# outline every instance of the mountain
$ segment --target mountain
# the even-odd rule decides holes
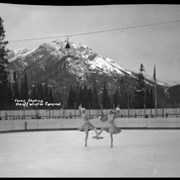
[[[43,72],[55,73],[53,72],[49,72],[50,68],[57,65],[66,66],[66,70],[70,73],[74,75],[77,79],[80,78],[84,81],[88,81],[86,78],[87,74],[95,73],[102,74],[109,76],[122,76],[127,75],[136,78],[136,73],[132,72],[131,71],[116,63],[111,59],[107,57],[104,57],[95,53],[91,49],[84,45],[78,44],[74,44],[73,42],[69,42],[71,48],[67,49],[65,48],[66,44],[66,41],[59,41],[57,40],[50,43],[45,43],[41,45],[36,49],[30,50],[26,48],[22,48],[18,50],[14,50],[10,51],[9,58],[10,65],[8,67],[10,70],[18,72],[18,74],[22,73],[24,70],[27,71],[33,70],[32,71],[31,75],[36,74],[34,67],[39,74],[41,70]],[[57,66],[56,68],[53,71],[57,70]]]
[[[97,71],[100,73],[104,73],[110,75],[113,73],[121,74],[121,75],[125,74],[129,74],[132,75],[132,73],[128,70],[116,63],[112,60],[110,58],[104,57],[93,52],[92,49],[88,48],[87,46],[78,44],[78,45],[69,42],[70,46],[69,50],[65,48],[66,44],[66,41],[54,41],[50,43],[45,43],[41,45],[36,49],[32,50],[28,50],[27,48],[22,48],[16,51],[12,50],[10,56],[9,55],[9,60],[14,67],[11,68],[22,72],[25,68],[29,67],[32,63],[36,63],[43,68],[44,68],[42,64],[44,64],[45,60],[49,58],[53,60],[58,61],[63,58],[66,58],[70,68],[72,68],[68,71],[78,76],[84,75],[83,74],[87,71]],[[78,68],[78,64],[82,68],[84,70],[78,73],[79,69]],[[18,66],[19,62],[21,65],[21,67]],[[77,65],[77,66],[73,66],[73,65]]]
[[[82,44],[76,44],[72,42],[66,41],[55,40],[50,43],[46,43],[42,44],[37,48],[32,50],[26,48],[22,48],[18,50],[11,50],[9,54],[9,64],[8,68],[10,72],[11,79],[13,80],[13,73],[16,72],[17,78],[19,83],[26,73],[29,87],[32,87],[33,84],[40,83],[47,83],[52,86],[53,86],[54,92],[58,92],[62,93],[66,98],[71,85],[74,87],[78,84],[86,85],[88,87],[92,87],[94,79],[96,80],[97,88],[99,93],[101,93],[104,81],[106,83],[107,87],[110,94],[113,94],[116,90],[121,84],[121,77],[122,77],[129,91],[132,91],[136,86],[138,73],[129,70],[117,63],[113,60],[107,57],[102,56],[97,53],[93,52],[92,49]],[[168,87],[163,84],[159,83],[158,86],[158,91],[161,99],[166,96],[163,93]],[[147,86],[153,88],[154,84],[153,80],[149,78],[145,77],[145,81]]]

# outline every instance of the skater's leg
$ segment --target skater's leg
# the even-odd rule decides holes
[[[102,127],[98,133],[98,136],[102,133],[105,128],[105,127],[106,126]]]
[[[89,135],[88,130],[86,130],[85,133],[86,134],[85,137],[85,147],[87,147],[88,133]]]
[[[94,128],[94,130],[96,134],[96,136],[98,136],[98,132],[96,128]]]
[[[113,145],[113,134],[110,130],[110,134],[111,144],[110,148],[111,147],[112,149]]]

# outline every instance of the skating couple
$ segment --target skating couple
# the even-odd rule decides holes
[[[110,110],[107,117],[99,117],[100,120],[107,123],[106,124],[106,125],[100,129],[99,133],[96,128],[93,124],[88,121],[95,118],[91,116],[85,111],[87,110],[80,105],[79,108],[81,116],[82,117],[84,121],[83,125],[78,128],[79,131],[85,132],[86,136],[85,137],[85,147],[87,147],[87,143],[89,132],[90,130],[94,130],[96,134],[97,135],[92,138],[96,139],[100,139],[104,138],[99,135],[104,131],[110,133],[111,144],[110,146],[112,149],[113,145],[113,134],[117,134],[121,132],[120,128],[114,125],[115,118],[117,118],[120,113],[120,109],[118,105],[115,110]]]

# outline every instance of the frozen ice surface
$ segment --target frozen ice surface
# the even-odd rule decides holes
[[[91,137],[95,135],[94,131],[90,131],[88,141],[88,147],[84,146],[85,133],[74,130],[76,131],[52,131],[30,132],[8,133],[0,134],[0,177],[180,177],[180,130],[122,130],[121,134],[114,135],[114,147],[110,149],[110,138],[108,133],[104,132],[101,135],[105,138],[101,140],[96,140]]]

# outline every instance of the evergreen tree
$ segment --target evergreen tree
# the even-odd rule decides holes
[[[119,98],[120,100],[119,96],[119,92],[118,89],[117,89],[114,94],[113,97],[113,103],[116,108],[118,104],[119,106],[120,103]]]
[[[49,101],[49,92],[47,82],[46,82],[44,86],[44,99],[42,100],[46,101]]]
[[[32,85],[31,98],[34,99],[38,99],[37,87],[38,86],[34,84]]]
[[[25,73],[24,78],[22,78],[21,83],[20,93],[21,91],[21,97],[23,100],[27,100],[29,96],[28,91],[29,93],[28,87],[27,76]]]
[[[128,93],[128,104],[130,109],[134,107],[133,106],[132,94]]]
[[[105,109],[109,109],[111,105],[110,102],[110,96],[109,98],[108,93],[105,82],[104,83],[103,87],[102,100],[102,107]]]
[[[73,109],[74,108],[75,98],[75,92],[72,87],[71,85],[68,98],[67,107],[69,109]]]
[[[37,86],[37,96],[38,94],[37,99],[42,100],[44,99],[44,94],[43,85],[41,84],[37,84],[36,88]]]
[[[146,88],[145,93],[145,102],[146,108],[150,108],[150,95],[149,88]]]
[[[80,103],[80,87],[78,82],[75,93],[75,101],[76,109],[79,107]]]
[[[142,71],[144,71],[144,67],[142,63],[140,66],[140,71],[138,75],[138,78],[137,83],[135,97],[136,95],[135,99],[136,103],[136,107],[139,108],[144,108],[145,98],[145,84],[144,79],[145,79],[143,74]]]
[[[92,109],[93,105],[93,97],[92,99],[93,96],[91,88],[89,88],[88,91],[88,95],[87,99],[88,103],[88,108],[91,109]]]
[[[11,86],[10,82],[8,83],[7,96],[7,100],[6,104],[7,102],[7,107],[10,108],[12,107],[13,103],[13,98]]]
[[[79,91],[79,101],[82,106],[84,106],[83,97],[83,90],[82,86],[80,86]]]
[[[56,92],[54,101],[57,102],[61,102],[62,104],[61,93],[60,92]]]
[[[119,104],[122,109],[125,108],[126,109],[127,108],[128,100],[128,95],[126,81],[125,82],[124,78],[121,77],[120,82],[120,92],[119,97],[120,101],[119,99]]]
[[[16,80],[13,85],[13,99],[18,99],[19,97],[19,85],[17,80]]]
[[[24,94],[23,90],[24,86],[24,79],[22,77],[20,84],[20,94],[19,98],[22,99],[24,99]]]
[[[24,87],[23,92],[24,90],[24,96],[26,100],[29,98],[29,90],[28,85],[27,76],[25,72],[24,81]]]
[[[38,98],[45,101],[45,102],[49,102],[53,103],[54,101],[53,93],[52,90],[52,86],[47,84],[47,81],[44,86],[44,89],[41,83],[39,86],[39,88],[37,92],[38,94]],[[42,93],[42,95],[39,94]]]
[[[99,109],[99,104],[98,95],[96,87],[96,82],[94,77],[93,85],[92,98],[92,108],[95,109]]]
[[[15,71],[13,75],[14,77],[13,90],[13,98],[14,100],[19,98],[19,85],[16,77],[16,73]]]
[[[153,108],[154,106],[153,93],[152,87],[151,89],[147,88],[146,91],[145,96],[145,100],[146,108]]]
[[[52,89],[52,87],[50,87],[49,92],[49,102],[53,103],[54,101]]]
[[[4,41],[5,37],[5,30],[3,25],[3,21],[4,22],[2,18],[0,16],[0,109],[3,109],[4,104],[6,104],[8,98],[7,94],[8,88],[8,73],[6,69],[8,63],[7,56],[8,50],[6,48],[7,43],[8,45],[8,41]]]
[[[83,106],[86,108],[88,108],[88,90],[86,84],[83,89],[83,98],[82,96],[83,100]]]
[[[155,106],[154,100],[154,96],[152,88],[150,90],[150,108],[154,108]]]

